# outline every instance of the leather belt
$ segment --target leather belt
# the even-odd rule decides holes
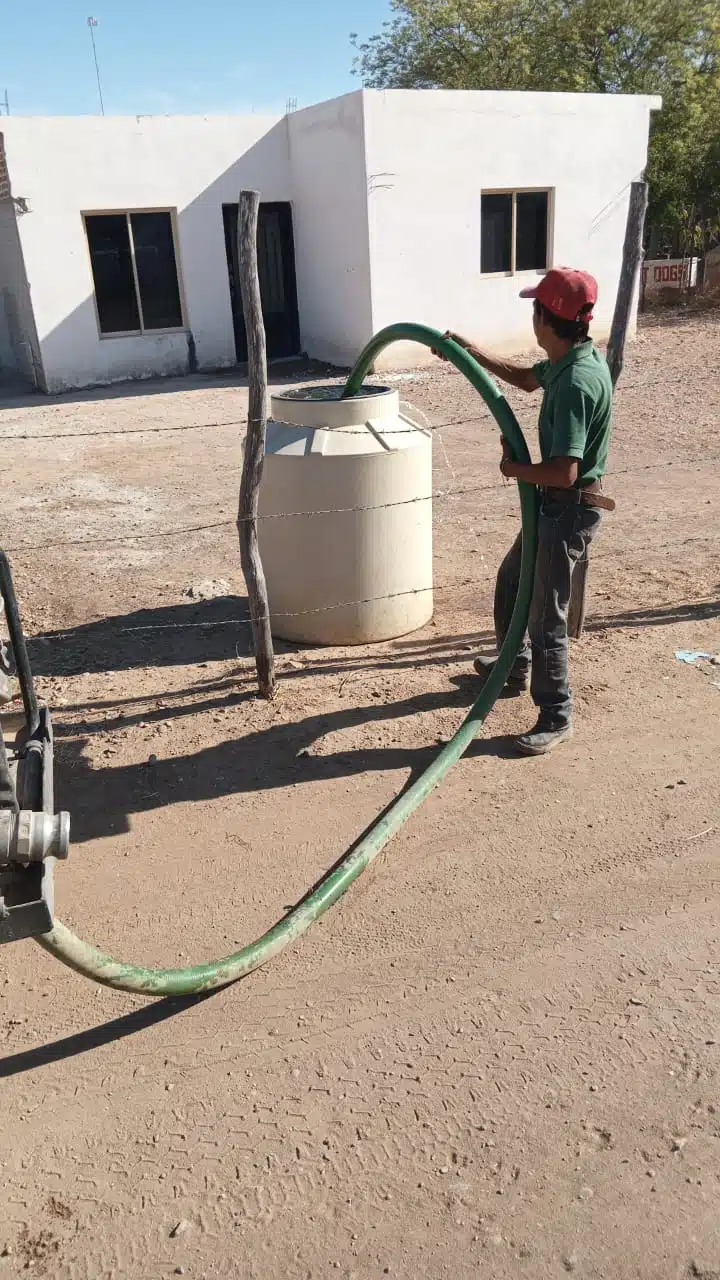
[[[616,501],[602,493],[602,486],[598,480],[587,486],[570,488],[545,487],[542,491],[544,497],[569,505],[577,505],[581,504],[613,512],[616,508]]]

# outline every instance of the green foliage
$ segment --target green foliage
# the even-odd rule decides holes
[[[653,118],[649,167],[652,221],[680,234],[702,224],[711,234],[720,234],[720,5],[717,0],[549,0],[392,0],[394,15],[381,32],[363,44],[354,40],[357,51],[356,70],[367,87],[385,88],[516,89],[548,91],[655,93],[663,95],[664,110]]]

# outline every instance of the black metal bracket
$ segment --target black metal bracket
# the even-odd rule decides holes
[[[38,728],[40,718],[36,693],[17,601],[10,565],[5,553],[0,550],[0,592],[2,596],[9,635],[22,697],[28,733],[31,737]]]
[[[42,846],[31,854],[29,841],[18,841],[16,830],[12,850],[13,857],[22,849],[23,861],[11,860],[7,851],[0,855],[0,944],[49,932],[53,923],[53,879],[55,855],[66,856],[69,817],[60,814],[55,820],[53,777],[53,732],[49,709],[38,703],[9,562],[4,552],[0,551],[0,587],[10,643],[21,693],[24,713],[22,717],[5,712],[0,718],[0,806],[5,826],[15,826],[14,815],[19,815],[26,835],[32,826],[50,830],[53,823],[43,821],[43,814],[54,820],[54,828],[62,837],[47,840],[47,854]],[[7,820],[8,809],[14,816]]]

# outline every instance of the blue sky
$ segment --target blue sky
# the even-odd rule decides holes
[[[100,110],[87,19],[92,14],[99,22],[95,32],[106,114],[282,111],[291,97],[302,106],[360,87],[350,71],[353,56],[349,36],[353,30],[366,37],[378,30],[391,11],[387,0],[215,0],[4,0],[0,7],[0,100],[8,90],[11,114],[88,114]]]

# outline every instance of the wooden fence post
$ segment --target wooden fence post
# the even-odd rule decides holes
[[[614,388],[622,371],[627,331],[637,279],[643,256],[643,233],[648,200],[648,185],[646,179],[631,183],[630,196],[618,292],[607,351],[607,360]],[[589,562],[587,554],[576,565],[573,572],[568,618],[568,634],[577,640],[582,635],[585,617]]]
[[[638,275],[643,255],[643,233],[648,200],[648,185],[645,179],[631,183],[631,188],[620,278],[616,303],[607,350],[607,359],[614,387],[622,371],[627,330]]]
[[[274,655],[266,583],[259,550],[257,522],[259,491],[263,468],[266,436],[268,383],[265,330],[263,321],[258,268],[257,233],[260,193],[255,191],[241,191],[239,199],[238,224],[238,257],[241,292],[248,346],[249,403],[247,430],[239,495],[237,524],[242,567],[247,587],[259,691],[264,698],[271,700],[275,692]]]

